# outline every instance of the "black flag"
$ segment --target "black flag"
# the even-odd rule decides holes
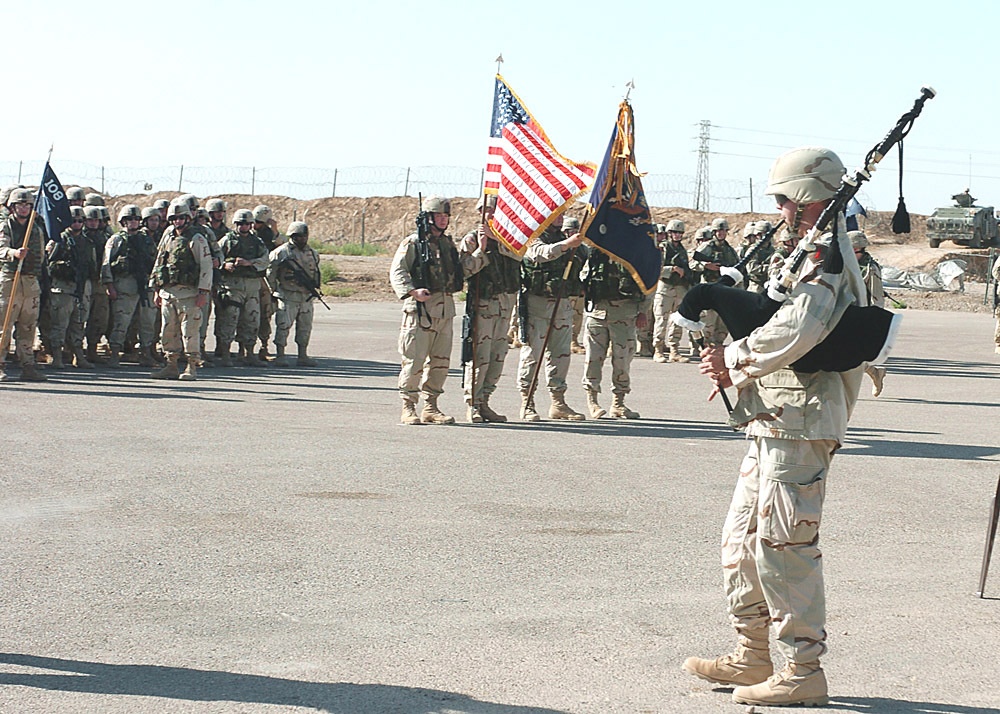
[[[70,227],[71,221],[71,213],[67,197],[58,178],[47,161],[44,169],[41,184],[37,194],[34,209],[43,221],[48,238],[53,239],[58,239],[64,230]]]

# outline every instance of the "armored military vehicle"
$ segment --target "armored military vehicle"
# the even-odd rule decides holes
[[[957,244],[978,248],[999,243],[998,236],[998,225],[993,206],[975,206],[976,199],[967,191],[951,196],[956,205],[936,209],[927,221],[927,234],[930,247],[937,248],[943,240],[949,240]]]

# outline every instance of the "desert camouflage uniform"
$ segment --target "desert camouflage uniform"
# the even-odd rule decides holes
[[[465,398],[468,405],[478,408],[494,393],[503,371],[504,362],[509,351],[508,330],[520,283],[520,260],[492,238],[488,241],[485,253],[485,265],[467,280],[466,300],[474,300],[475,315],[473,333],[474,337],[475,385],[472,384],[472,363],[466,365],[465,386]],[[462,256],[474,254],[478,248],[478,231],[472,231],[463,238],[460,250]]]
[[[48,299],[51,319],[49,341],[55,351],[68,346],[76,353],[82,349],[86,320],[90,310],[91,294],[91,276],[96,269],[96,263],[93,247],[81,230],[75,236],[69,228],[62,232],[60,242],[50,241],[47,248],[50,283]]]
[[[717,263],[722,266],[734,266],[739,260],[735,250],[728,242],[713,238],[697,246],[695,253],[711,257],[710,261],[694,259],[690,262],[691,267],[695,272],[700,274],[700,282],[709,283],[717,282],[721,276],[720,272],[716,270],[710,270],[705,267],[706,263]],[[720,316],[714,310],[707,310],[702,313],[701,321],[705,324],[704,337],[707,345],[722,345],[728,335],[728,331]]]
[[[296,246],[294,241],[289,241],[272,251],[269,255],[268,280],[276,303],[274,341],[280,357],[283,353],[293,324],[295,328],[295,342],[299,349],[299,354],[304,356],[310,340],[313,322],[314,307],[313,298],[307,288],[301,285],[294,279],[291,266],[287,263],[293,259],[313,282],[317,291],[321,283],[318,253],[307,244],[303,249]]]
[[[418,252],[418,236],[414,233],[403,240],[394,255],[390,271],[390,282],[396,294],[403,302],[403,316],[397,348],[401,356],[401,369],[398,382],[399,393],[404,403],[415,405],[422,393],[427,401],[435,403],[444,390],[444,383],[449,369],[453,338],[453,319],[456,314],[453,293],[461,291],[463,276],[477,273],[487,262],[486,255],[477,249],[471,253],[459,254],[451,237],[445,233],[438,237],[427,236],[431,265],[427,268],[430,297],[421,304],[408,294],[415,289]]]
[[[775,252],[773,241],[768,244],[765,244],[757,254],[747,262],[744,271],[747,277],[746,286],[749,291],[757,293],[764,293],[769,276],[769,270],[771,258]],[[738,253],[740,259],[744,258],[757,242],[759,235],[752,235],[745,239],[740,245]]]
[[[569,298],[582,294],[580,271],[587,254],[581,247],[566,252],[558,243],[565,238],[558,228],[550,227],[526,250],[522,264],[521,278],[527,287],[527,342],[520,350],[518,376],[520,391],[525,394],[529,389],[532,377],[551,319],[552,331],[545,354],[544,378],[550,394],[563,396],[567,387],[566,379],[570,363],[573,317],[573,308]],[[553,314],[567,263],[572,260],[573,264],[557,312]]]
[[[259,293],[260,315],[260,322],[258,330],[258,338],[261,344],[261,357],[266,356],[267,344],[271,337],[271,323],[275,313],[275,302],[269,286],[266,280],[261,280]],[[260,238],[269,254],[282,244],[279,234],[269,226],[257,223],[254,229],[255,234]],[[262,271],[258,277],[264,278],[267,271]]]
[[[3,336],[0,345],[0,371],[6,361],[12,335],[14,340],[17,359],[27,369],[33,371],[35,363],[33,347],[40,308],[41,290],[38,277],[41,273],[45,246],[44,233],[37,220],[33,225],[30,237],[26,239],[27,225],[20,224],[11,214],[0,226],[0,321],[6,319],[7,309],[11,310],[8,330]],[[13,252],[26,244],[30,251],[24,258],[16,291],[13,291],[15,274],[20,261],[14,257]]]
[[[827,473],[834,451],[841,446],[857,398],[863,370],[859,368],[846,372],[797,373],[789,366],[828,336],[849,304],[866,304],[865,287],[849,242],[843,237],[838,241],[845,265],[841,274],[821,273],[793,288],[789,299],[765,325],[725,348],[725,362],[739,395],[730,423],[745,430],[752,442],[742,465],[722,537],[722,560],[731,621],[740,634],[750,637],[773,623],[780,653],[791,663],[816,662],[826,649],[825,598],[818,540]],[[799,270],[799,276],[810,274],[817,265],[809,258]],[[829,234],[817,244],[829,249]]]
[[[109,236],[103,227],[95,229],[84,229],[84,234],[94,250],[95,260],[94,268],[89,280],[91,299],[86,331],[88,357],[95,358],[97,348],[102,337],[109,334],[111,321],[110,300],[101,283],[100,269],[103,263],[105,247]]]
[[[884,289],[880,264],[866,250],[857,260],[861,271],[867,292],[868,304],[884,308],[885,302]],[[881,392],[882,384],[886,374],[886,367],[867,365],[864,370],[876,386],[872,393],[876,396]]]
[[[208,245],[213,267],[213,288],[220,280],[221,265],[223,259],[222,252],[219,246],[219,238],[209,226],[198,224],[193,224],[194,228],[203,235]],[[209,299],[201,309],[202,313],[202,318],[199,328],[200,352],[206,358],[206,342],[209,322],[211,317],[213,300]]]
[[[653,334],[655,352],[662,354],[668,347],[671,358],[678,360],[683,329],[669,320],[670,314],[676,311],[691,285],[693,272],[689,265],[687,252],[681,241],[675,241],[668,239],[661,245],[662,261],[662,268],[653,303],[653,311],[655,319]],[[680,274],[673,270],[674,266],[679,268],[684,272]]]
[[[200,329],[204,313],[196,304],[199,293],[205,295],[207,300],[212,287],[213,270],[211,253],[202,227],[189,224],[179,236],[174,225],[169,225],[164,232],[158,247],[150,282],[161,302],[162,334],[161,339],[165,356],[176,365],[176,359],[183,353],[196,364],[201,362],[200,343]],[[169,269],[173,257],[173,264],[185,266],[174,276]]]
[[[127,331],[134,315],[138,314],[139,325],[138,334],[141,349],[147,350],[155,345],[155,332],[156,310],[148,284],[155,249],[148,236],[140,231],[130,234],[123,230],[111,237],[106,243],[101,270],[102,285],[113,284],[118,297],[111,301],[112,324],[108,339],[112,355],[116,355],[123,350]]]
[[[257,338],[261,319],[260,304],[261,282],[260,274],[267,270],[269,263],[269,253],[260,238],[252,232],[242,235],[237,230],[230,230],[222,239],[220,246],[223,257],[223,268],[220,272],[220,283],[217,288],[216,335],[217,341],[227,353],[229,346],[234,340],[243,346],[248,358],[252,355]],[[236,258],[243,258],[251,262],[251,266],[234,266]]]
[[[630,365],[635,355],[637,315],[647,312],[645,307],[653,301],[644,295],[628,271],[621,263],[609,259],[605,253],[593,249],[584,269],[586,287],[585,336],[586,361],[582,383],[586,392],[600,393],[603,366],[610,347],[612,368],[612,392],[616,397],[616,405],[630,390]]]

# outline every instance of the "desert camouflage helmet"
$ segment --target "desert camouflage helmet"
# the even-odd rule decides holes
[[[566,233],[576,233],[580,231],[581,223],[577,217],[567,216],[563,218],[562,231]]]
[[[83,207],[84,216],[85,220],[99,220],[102,218],[101,207],[92,205],[87,205]]]
[[[676,219],[671,219],[666,225],[666,232],[678,232],[683,233],[685,230],[685,225],[683,221]]]
[[[744,227],[742,233],[742,238],[747,238],[751,237],[756,234],[756,222],[748,222]]]
[[[839,187],[845,171],[844,165],[838,156],[831,150],[820,147],[800,147],[779,156],[771,168],[765,193],[769,195],[783,195],[799,206],[832,198]]]
[[[696,230],[695,235],[696,240],[700,242],[710,240],[712,236],[712,229],[710,225],[706,225]]]
[[[8,185],[3,188],[0,192],[0,205],[6,206],[10,193],[14,190],[18,188],[24,188],[24,186],[18,185]]]
[[[234,212],[233,219],[233,224],[248,223],[252,224],[254,221],[254,216],[251,210],[245,209],[240,209]]]
[[[66,197],[68,201],[72,201],[76,200],[85,201],[86,197],[86,193],[82,187],[70,187],[65,190]]]
[[[101,215],[101,220],[110,220],[110,213],[105,205],[99,205],[95,207],[97,207]]]
[[[104,197],[97,193],[90,193],[85,195],[85,205],[104,206],[105,202]]]
[[[764,220],[758,221],[755,225],[755,230],[756,234],[760,235],[764,234],[772,229],[772,225],[769,221]]]
[[[155,215],[155,216],[162,217],[162,214],[159,208],[153,207],[146,207],[141,209],[141,217],[143,221]]]
[[[139,206],[134,204],[128,204],[120,208],[117,219],[119,224],[128,219],[142,220],[141,210]]]
[[[729,226],[728,222],[725,218],[719,217],[711,221],[710,230],[713,231],[724,230],[729,231]]]
[[[200,205],[197,197],[192,194],[182,194],[171,201],[174,202],[181,202],[187,205],[193,217]]]
[[[476,210],[481,211],[484,204],[484,198],[488,210],[494,210],[497,204],[497,196],[494,194],[488,194],[490,195],[480,196],[476,204]]]
[[[306,223],[301,221],[294,221],[289,225],[288,232],[288,236],[293,237],[299,235],[308,236],[308,227]]]
[[[435,196],[431,196],[424,200],[422,210],[432,213],[444,213],[450,215],[451,213],[451,205],[450,200]]]
[[[166,213],[166,217],[168,220],[179,216],[184,216],[190,219],[191,217],[191,211],[186,202],[178,201],[170,202]]]
[[[34,196],[31,190],[24,188],[15,188],[10,191],[6,204],[9,207],[19,203],[27,203],[32,204],[34,201]]]
[[[192,212],[196,218],[208,220],[210,218],[209,213],[205,208],[199,207]]]
[[[666,225],[661,223],[657,223],[652,225],[654,225],[654,229],[657,234],[666,234]]]
[[[85,212],[83,207],[79,206],[71,206],[70,211],[71,219],[74,221],[81,221],[85,220]]]
[[[271,220],[272,216],[273,216],[272,211],[269,206],[262,204],[257,206],[253,210],[253,217],[256,222],[261,222],[266,223]]]
[[[225,212],[227,210],[227,206],[224,200],[217,198],[213,198],[206,201],[205,208],[209,213],[219,211]]]
[[[866,234],[862,231],[858,230],[859,231],[849,231],[847,235],[852,245],[855,250],[867,248],[869,244]]]
[[[170,204],[170,201],[166,199],[159,199],[153,202],[152,207],[160,210],[161,214],[165,213]]]

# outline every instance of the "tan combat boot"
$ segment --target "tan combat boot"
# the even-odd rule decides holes
[[[58,348],[53,351],[51,358],[51,363],[52,368],[57,369],[63,369],[65,366],[62,350],[61,348]]]
[[[266,363],[260,359],[259,355],[254,352],[253,348],[254,344],[247,344],[242,346],[241,350],[245,355],[242,363],[249,367],[263,367]],[[228,356],[228,349],[227,351],[227,358]]]
[[[541,421],[541,416],[537,413],[534,402],[534,397],[526,392],[521,392],[522,402],[520,417],[523,422],[537,422]]]
[[[584,346],[574,339],[571,343],[571,354],[585,354],[586,351]]]
[[[692,657],[687,658],[681,667],[683,671],[710,682],[726,685],[751,685],[763,682],[774,673],[770,655],[768,641],[768,632],[766,628],[759,630],[752,630],[738,636],[739,642],[733,653],[712,659]]]
[[[179,355],[175,354],[171,354],[166,356],[166,363],[164,367],[151,373],[151,377],[155,379],[177,379],[180,374],[178,364]]]
[[[488,397],[483,397],[479,410],[481,415],[487,422],[496,423],[505,423],[508,421],[507,417],[496,412],[491,408],[488,402]]]
[[[418,425],[422,423],[419,416],[416,412],[416,408],[415,402],[404,399],[402,408],[401,419],[401,423],[405,425]]]
[[[438,399],[438,395],[427,395],[425,405],[421,413],[421,419],[423,423],[438,424],[453,424],[455,421],[454,417],[447,415],[440,411],[437,404]]]
[[[877,397],[881,394],[884,384],[884,380],[886,373],[886,368],[875,366],[871,366],[866,369],[866,372],[873,382],[872,391],[872,396]]]
[[[734,689],[732,699],[736,703],[765,706],[786,706],[790,705],[809,706],[823,706],[829,702],[827,683],[824,672],[817,661],[806,663],[789,663],[779,672],[773,675],[763,682],[749,686],[739,686]]]
[[[639,419],[641,414],[628,408],[625,404],[625,394],[616,393],[613,399],[613,403],[610,415],[612,418],[627,419]]]
[[[307,348],[304,346],[298,346],[298,356],[296,361],[296,365],[302,367],[314,367],[318,366],[318,362],[307,355]],[[452,421],[447,423],[454,423],[454,418]]]
[[[600,419],[608,414],[599,404],[597,400],[598,392],[588,389],[586,390],[587,398],[587,404],[592,419]]]
[[[88,360],[82,347],[76,347],[73,352],[74,356],[74,365],[80,369],[93,369],[94,367],[92,363]]]
[[[285,353],[285,347],[282,345],[276,345],[276,356],[273,362],[274,366],[281,367],[287,367],[288,365],[287,359]]]
[[[482,414],[480,406],[474,405],[469,405],[467,411],[468,421],[475,424],[484,423],[487,421]]]
[[[200,359],[198,354],[188,354],[186,369],[178,376],[179,380],[186,381],[195,381],[197,378],[197,373]]]
[[[686,358],[681,355],[679,351],[675,348],[671,346],[667,360],[670,362],[685,362]]]
[[[549,418],[559,420],[582,421],[586,418],[583,414],[576,412],[565,403],[565,391],[560,392],[551,392],[552,404],[549,411]]]
[[[156,362],[153,356],[153,347],[147,347],[145,348],[140,348],[138,355],[138,362],[139,366],[144,367],[151,368],[156,366]]]
[[[107,367],[114,369],[120,369],[120,347],[111,344],[109,357],[107,361]]]
[[[664,363],[668,362],[668,358],[665,352],[660,348],[655,350],[653,357],[653,361],[657,363]]]
[[[47,377],[40,371],[34,362],[26,362],[22,364],[22,369],[21,380],[29,382],[43,382],[47,381]]]

